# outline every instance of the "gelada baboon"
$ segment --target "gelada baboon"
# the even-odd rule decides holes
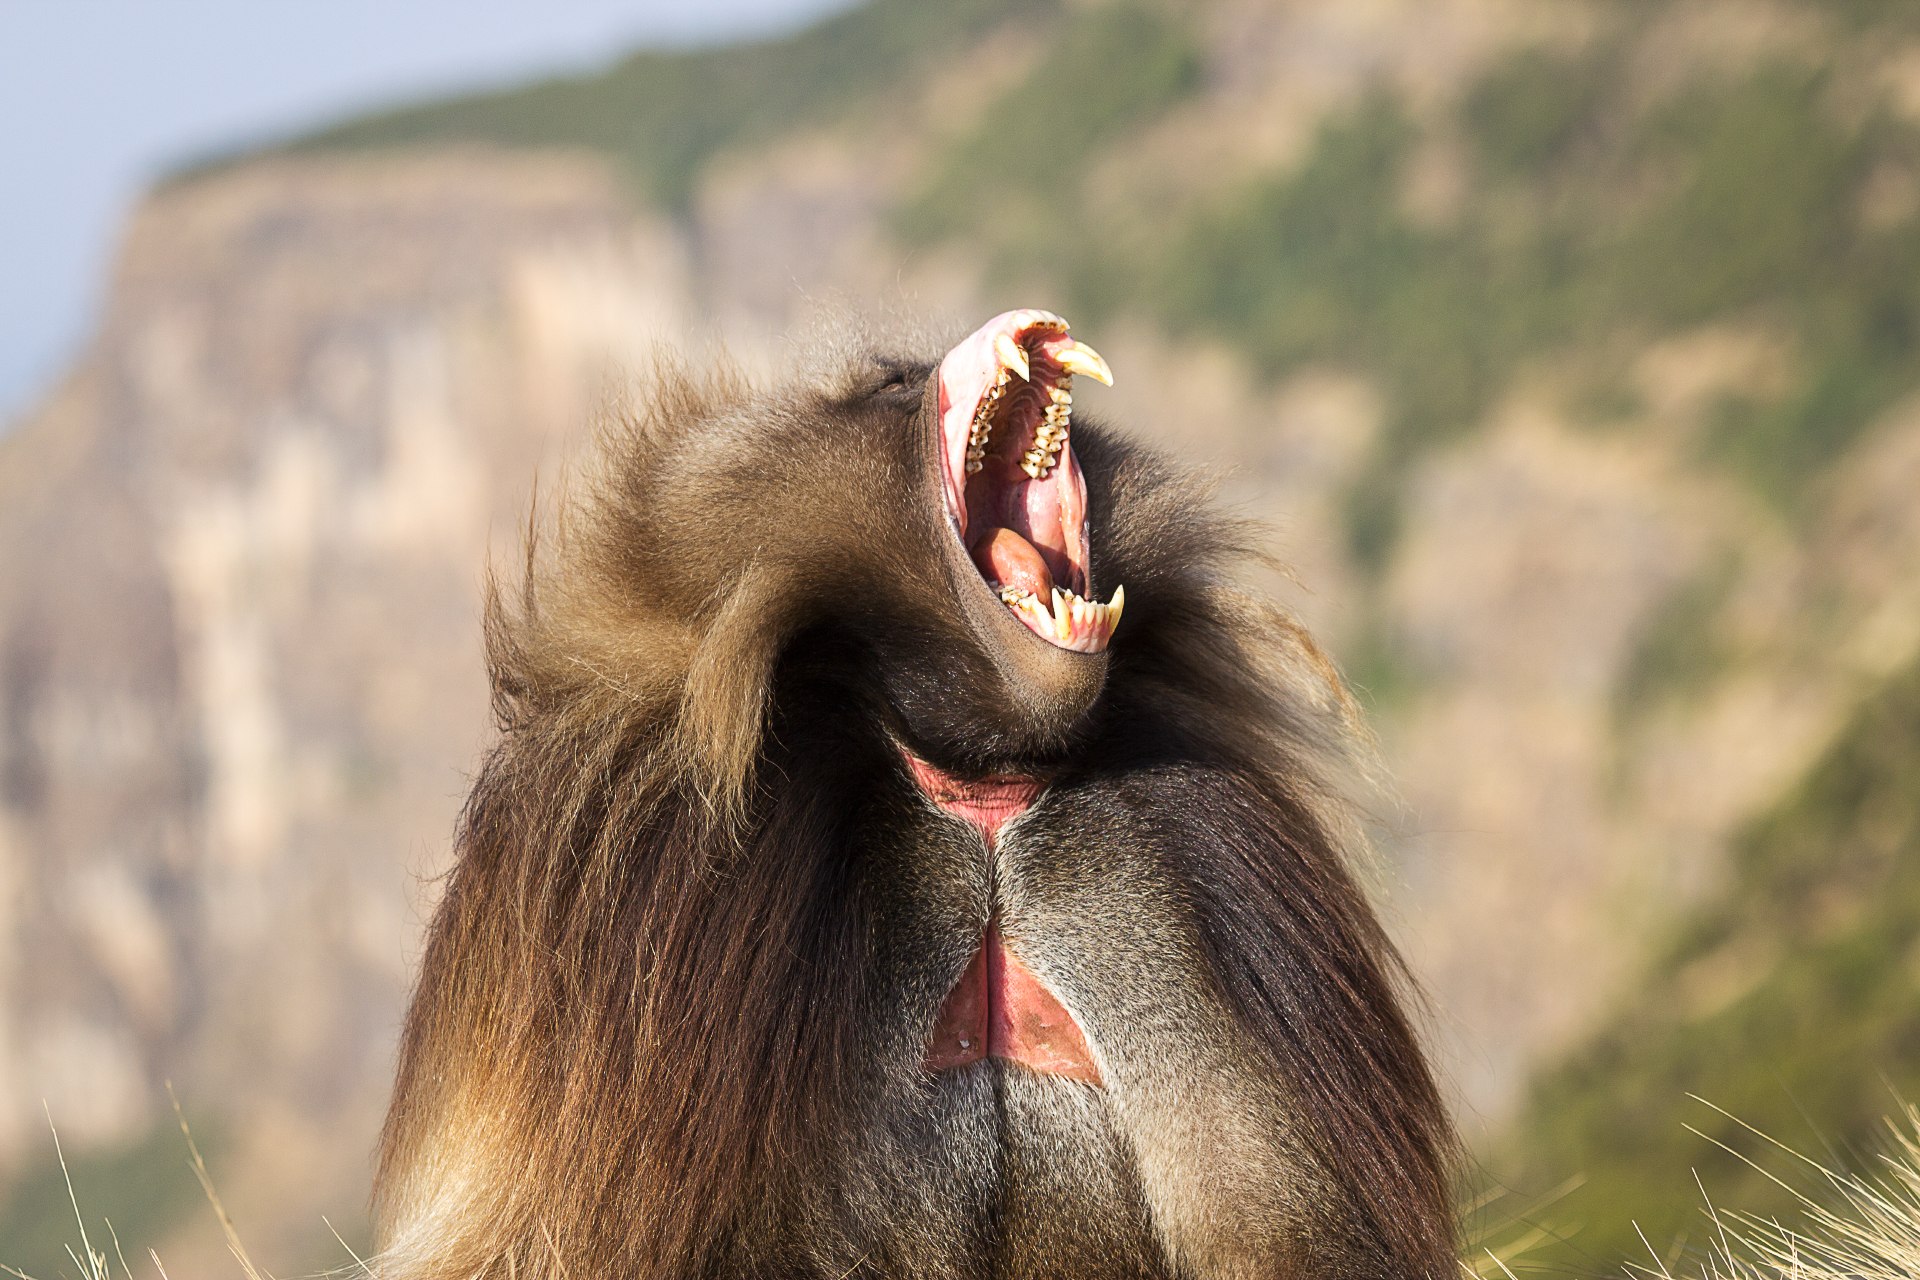
[[[1401,1004],[1399,963],[1343,862],[1347,828],[1326,767],[1350,726],[1336,679],[1301,631],[1228,584],[1245,539],[1176,467],[1072,414],[1072,378],[1108,380],[1105,362],[1048,312],[1002,314],[933,362],[842,344],[807,377],[770,390],[715,372],[663,374],[488,622],[491,674],[501,731],[471,791],[406,1031],[376,1192],[385,1277],[1161,1277],[1438,1278],[1453,1272],[1449,1126]]]

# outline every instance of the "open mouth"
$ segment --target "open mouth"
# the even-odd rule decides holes
[[[1124,589],[1116,589],[1108,603],[1089,599],[1085,482],[1071,447],[1072,384],[1077,373],[1111,385],[1111,372],[1095,350],[1070,338],[1066,321],[1045,310],[1019,310],[1000,314],[945,355],[938,370],[942,468],[948,509],[962,543],[989,588],[1034,634],[1063,649],[1092,654],[1105,650],[1123,610]]]

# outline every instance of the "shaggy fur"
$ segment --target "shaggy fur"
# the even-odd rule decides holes
[[[1344,864],[1352,836],[1334,787],[1355,730],[1336,676],[1298,627],[1227,585],[1243,540],[1184,475],[1083,420],[1073,439],[1089,482],[1095,582],[1127,585],[1128,610],[1107,656],[1057,655],[1006,617],[951,537],[932,465],[931,361],[871,355],[856,344],[820,355],[813,376],[761,390],[726,372],[660,374],[640,414],[607,435],[597,470],[511,598],[495,593],[487,632],[500,735],[474,784],[408,1022],[377,1187],[382,1275],[397,1280],[492,1276],[739,1277],[1443,1277],[1453,1270],[1449,1126],[1401,1006],[1402,968]],[[1105,1090],[991,1061],[930,1077],[920,1065],[927,1030],[990,917],[1074,1010],[1101,1056]],[[953,773],[1024,772],[1048,788],[989,853],[977,835],[926,803],[901,763],[901,745]]]

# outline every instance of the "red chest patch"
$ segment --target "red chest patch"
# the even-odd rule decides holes
[[[995,1057],[1020,1064],[1033,1071],[1100,1085],[1102,1080],[1084,1034],[1069,1010],[1008,946],[995,923],[990,924],[975,956],[943,1002],[927,1044],[925,1067],[934,1073]],[[976,779],[959,778],[903,751],[916,785],[939,809],[973,826],[991,852],[1003,825],[1032,806],[1045,784],[1029,775],[999,775]]]
[[[1003,825],[1029,808],[1045,786],[1039,779],[1022,775],[990,775],[984,778],[968,779],[949,774],[907,752],[902,751],[916,785],[937,807],[974,827],[981,835],[990,851],[994,848],[998,832]]]
[[[994,1057],[1014,1062],[1040,1074],[1057,1075],[1098,1086],[1103,1081],[1080,1026],[1058,998],[1009,950],[996,925],[990,925],[978,952],[944,1002],[926,1045],[925,1066],[934,1073]]]

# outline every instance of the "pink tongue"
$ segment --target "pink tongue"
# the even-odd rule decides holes
[[[1044,600],[1048,599],[1054,584],[1046,563],[1037,549],[1026,539],[1012,529],[1001,527],[987,530],[974,544],[972,553],[974,561],[988,580],[1001,586],[1023,589]]]

